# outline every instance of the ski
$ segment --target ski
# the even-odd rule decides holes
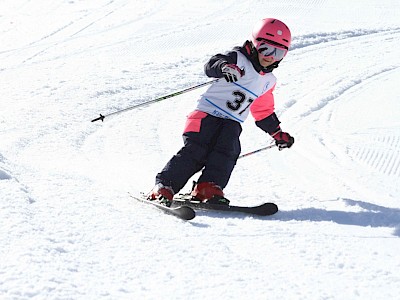
[[[143,196],[139,197],[129,194],[132,198],[143,203],[152,205],[153,206],[161,210],[165,213],[179,218],[183,220],[191,220],[196,217],[194,216],[196,215],[194,209],[186,205],[182,205],[177,207],[168,207],[157,202],[148,200]]]
[[[264,216],[269,216],[274,214],[278,212],[278,206],[274,203],[264,203],[260,205],[254,206],[239,206],[229,205],[209,204],[197,201],[192,201],[191,196],[186,194],[182,194],[174,198],[172,206],[182,207],[182,205],[190,207],[195,209],[208,210],[224,211],[231,212],[239,212],[253,215]]]

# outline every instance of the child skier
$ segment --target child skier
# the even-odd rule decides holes
[[[216,204],[229,204],[229,200],[225,198],[223,190],[227,184],[241,151],[239,137],[242,131],[241,124],[247,117],[250,111],[256,121],[256,125],[275,139],[276,145],[280,148],[290,148],[294,142],[294,138],[280,129],[280,122],[274,111],[274,101],[273,92],[276,82],[276,78],[272,73],[288,52],[291,41],[291,34],[289,28],[281,21],[271,18],[266,18],[257,23],[253,29],[251,39],[245,42],[242,47],[236,47],[231,51],[213,56],[205,65],[205,72],[208,77],[225,78],[213,83],[199,99],[196,109],[188,115],[183,135],[184,145],[177,154],[173,156],[163,169],[156,177],[156,185],[146,198],[150,200],[156,200],[168,206],[171,205],[174,194],[181,190],[190,178],[196,173],[203,170],[191,194],[196,200]]]

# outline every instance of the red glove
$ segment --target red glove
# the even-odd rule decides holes
[[[244,74],[243,70],[242,70],[235,64],[225,64],[221,69],[222,72],[224,77],[227,82],[235,82],[239,80]]]
[[[285,148],[289,148],[293,145],[294,141],[294,139],[289,133],[283,132],[280,130],[271,135],[275,140],[276,145],[278,146],[279,150],[281,150]]]

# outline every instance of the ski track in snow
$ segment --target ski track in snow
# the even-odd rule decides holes
[[[144,102],[206,81],[202,68],[209,56],[244,42],[254,21],[265,16],[265,1],[213,1],[197,2],[177,1],[50,1],[43,3],[19,0],[0,4],[1,37],[0,62],[1,93],[0,112],[0,299],[205,299],[395,299],[400,292],[399,262],[400,238],[400,132],[398,94],[400,32],[397,1],[364,1],[362,5],[341,1],[269,1],[268,13],[288,22],[295,33],[291,50],[277,71],[276,108],[284,129],[296,136],[296,142],[292,149],[281,152],[270,150],[240,160],[225,191],[234,204],[257,204],[266,200],[276,202],[281,212],[268,218],[200,211],[193,221],[185,223],[130,199],[126,192],[147,192],[152,186],[155,174],[180,147],[184,117],[192,108],[202,89],[106,119],[104,123],[90,123],[92,118]],[[249,120],[243,126],[242,143],[243,153],[265,146],[270,140]]]

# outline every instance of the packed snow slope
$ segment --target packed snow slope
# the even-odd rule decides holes
[[[398,299],[400,292],[400,80],[400,3],[396,0],[211,1],[130,1],[126,0],[50,1],[8,0],[0,3],[0,299],[364,299]],[[277,70],[276,109],[284,129],[296,138],[293,148],[280,151],[274,148],[240,159],[225,192],[234,205],[252,205],[271,200],[279,205],[280,211],[271,218],[201,211],[193,221],[184,222],[130,199],[128,193],[148,192],[154,184],[154,176],[182,145],[181,134],[186,116],[194,107],[203,88],[150,105],[105,118],[104,122],[89,122],[94,118],[145,102],[211,80],[203,74],[203,66],[210,56],[242,44],[249,36],[255,21],[267,17],[276,17],[288,24],[294,34],[291,50]],[[248,119],[241,135],[243,154],[267,146],[272,140]]]

